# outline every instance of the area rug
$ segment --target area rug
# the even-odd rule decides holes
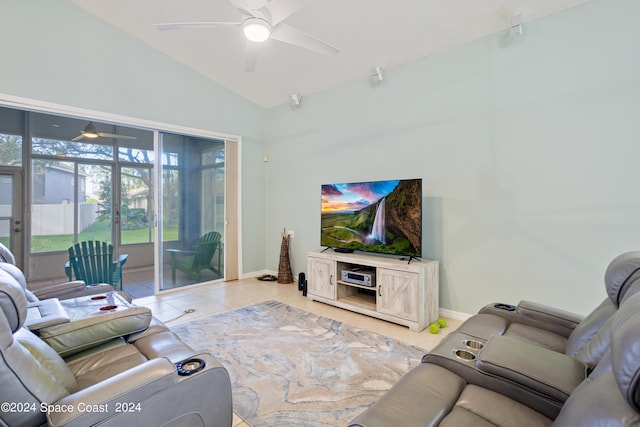
[[[390,338],[292,307],[277,301],[268,301],[215,315],[171,328],[194,349],[206,349],[223,364],[229,372],[232,384],[234,411],[253,427],[294,426],[299,427],[344,426],[374,402],[406,373],[419,364],[424,351]]]

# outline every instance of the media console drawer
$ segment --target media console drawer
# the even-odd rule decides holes
[[[330,251],[315,251],[308,254],[307,298],[406,326],[415,331],[420,331],[438,318],[439,300],[439,262],[431,260],[414,260],[410,262],[389,256],[380,256],[356,253],[347,254]]]

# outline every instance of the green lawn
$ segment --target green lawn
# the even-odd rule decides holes
[[[58,251],[66,251],[69,247],[73,245],[73,235],[68,234],[64,235],[32,236],[31,245],[31,252],[36,253]],[[79,234],[78,241],[92,240],[111,241],[111,233],[108,222],[98,222]],[[121,235],[123,245],[140,243],[149,243],[149,229],[144,228],[133,230],[122,230]],[[171,241],[178,240],[178,225],[163,229],[164,241]],[[151,241],[153,241],[153,234],[151,234]]]

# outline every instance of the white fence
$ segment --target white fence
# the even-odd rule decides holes
[[[74,204],[33,204],[31,211],[31,235],[36,236],[74,234]],[[99,205],[96,203],[81,203],[79,206],[79,232],[83,231],[94,223],[98,216]]]

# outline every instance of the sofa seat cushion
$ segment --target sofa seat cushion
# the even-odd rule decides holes
[[[429,363],[422,363],[407,374],[381,398],[353,421],[350,427],[384,427],[400,425],[405,427],[446,426],[454,427],[465,426],[491,427],[500,426],[535,427],[547,427],[553,424],[551,420],[526,406],[505,396],[481,387],[469,384],[463,378],[440,366]]]
[[[503,334],[503,335],[541,346],[560,353],[565,353],[567,338],[549,331],[518,323],[511,323]]]
[[[121,338],[110,343],[104,344],[95,350],[75,355],[72,359],[67,359],[66,362],[76,379],[79,389],[83,389],[112,377],[120,373],[144,363],[148,360],[134,345],[126,344]]]
[[[172,332],[165,328],[155,328],[153,333],[147,335],[141,334],[139,339],[128,341],[124,338],[118,338],[66,358],[65,361],[76,379],[79,389],[83,389],[155,358],[168,358],[173,364],[193,356],[195,352]]]
[[[442,367],[432,364],[422,363],[403,377],[386,394],[352,422],[351,426],[376,427],[400,426],[407,427],[423,427],[427,425],[435,425],[447,415],[466,384],[462,378]]]
[[[467,385],[461,393],[451,411],[438,426],[444,427],[451,426],[471,426],[480,427],[507,426],[530,427],[547,427],[551,425],[552,421],[528,407],[505,396],[484,388],[473,385]]]

